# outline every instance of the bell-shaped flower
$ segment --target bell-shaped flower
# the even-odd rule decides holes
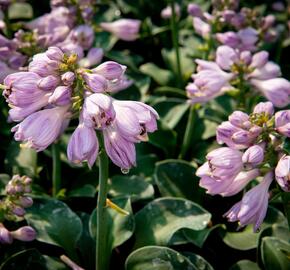
[[[209,176],[214,177],[218,181],[226,180],[229,181],[235,178],[239,174],[243,167],[242,157],[242,153],[240,151],[226,147],[223,147],[216,149],[207,154],[206,159],[208,161],[197,170],[196,175],[200,177]]]
[[[133,142],[127,140],[127,138],[123,137],[121,132],[115,127],[111,126],[103,130],[104,137],[104,141],[106,152],[114,164],[120,167],[121,169],[126,170],[130,169],[131,167],[135,166],[136,162],[136,153],[135,146]]]
[[[272,79],[266,80],[260,81],[262,80],[251,80],[251,84],[254,85],[257,90],[258,90],[269,100],[277,107],[283,107],[287,106],[290,102],[290,82],[287,80],[283,78],[274,78]]]
[[[82,112],[82,119],[85,124],[89,127],[93,127],[97,129],[103,129],[111,125],[111,124],[115,118],[115,113],[116,115],[114,108],[112,104],[113,99],[111,97],[104,94],[99,93],[95,93],[91,95],[85,98],[85,99]]]
[[[248,183],[258,176],[259,176],[260,173],[258,169],[252,169],[254,170],[240,172],[233,180],[229,178],[222,181],[217,181],[216,178],[209,176],[203,176],[200,180],[199,185],[207,190],[207,193],[212,195],[216,195],[218,194],[222,196],[232,196],[238,193],[243,190]]]
[[[226,216],[230,222],[239,221],[241,227],[245,226],[249,224],[254,224],[254,231],[257,231],[260,227],[266,215],[267,210],[268,206],[268,196],[269,198],[268,191],[269,187],[273,179],[273,172],[268,172],[265,176],[263,180],[256,186],[250,190],[243,196],[242,200],[233,206],[224,216]]]
[[[64,121],[65,121],[68,116],[68,107],[63,107],[56,107],[54,108],[41,110],[34,113],[25,118],[21,123],[16,126],[12,128],[12,132],[16,132],[15,133],[14,137],[16,141],[22,141],[27,146],[36,149],[36,151],[41,151],[45,149],[57,139],[62,131]]]
[[[67,153],[68,159],[72,162],[78,164],[87,160],[89,167],[92,167],[96,160],[98,154],[99,146],[98,140],[96,135],[96,131],[91,127],[87,127],[84,123],[80,123],[78,127],[76,128],[71,137],[68,144]]]
[[[133,101],[122,101],[114,100],[113,105],[116,112],[115,124],[119,131],[123,136],[129,140],[137,142],[141,140],[142,141],[147,141],[147,132],[153,132],[157,129],[157,125],[156,121],[159,117],[157,112],[151,107],[141,102]]]
[[[141,21],[140,20],[130,19],[120,19],[113,22],[109,23],[104,22],[100,24],[101,28],[106,31],[107,31],[113,34],[120,39],[126,41],[132,41],[137,40],[141,23]]]

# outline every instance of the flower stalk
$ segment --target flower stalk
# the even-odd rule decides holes
[[[194,105],[191,105],[189,113],[188,119],[184,136],[181,151],[179,157],[179,158],[183,159],[185,157],[189,147],[191,144],[191,140],[194,127],[195,123],[196,114]]]
[[[61,188],[61,167],[60,154],[59,143],[54,143],[52,146],[52,156],[53,162],[52,181],[52,193],[53,197],[57,197],[58,194]]]
[[[183,82],[182,76],[180,59],[179,44],[178,26],[176,18],[177,18],[176,14],[175,5],[174,1],[170,1],[171,10],[172,10],[171,22],[171,26],[172,40],[175,52],[176,58],[177,70],[178,86],[181,87],[182,87],[182,80]]]
[[[99,162],[99,186],[98,190],[97,209],[97,222],[96,245],[96,270],[106,270],[106,262],[105,258],[107,257],[103,253],[107,250],[105,249],[106,241],[107,215],[106,214],[108,181],[108,157],[105,150],[104,145],[104,141],[102,133],[97,133],[100,145]]]

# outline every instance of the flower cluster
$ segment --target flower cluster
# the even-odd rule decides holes
[[[2,35],[0,33],[0,82],[2,82],[5,77],[9,74],[15,72],[26,63],[27,57],[17,51],[17,45],[15,41],[14,40],[10,40],[6,38]]]
[[[114,163],[125,170],[135,165],[136,160],[134,143],[147,140],[147,132],[153,132],[157,129],[156,121],[158,114],[149,106],[140,102],[130,101],[118,101],[107,94],[118,91],[128,87],[133,82],[124,75],[126,67],[111,61],[106,62],[90,70],[78,67],[78,56],[74,54],[68,55],[56,47],[51,47],[44,53],[35,55],[26,72],[19,72],[7,76],[4,81],[5,89],[3,93],[10,107],[9,116],[12,121],[21,122],[12,129],[16,141],[21,141],[27,146],[42,151],[55,141],[64,131],[72,117],[79,116],[79,125],[73,133],[68,145],[68,159],[76,164],[87,160],[90,167],[96,160],[98,152],[98,142],[95,130],[103,131],[106,151]]]
[[[31,179],[25,176],[20,177],[19,175],[14,175],[12,179],[8,183],[5,190],[7,195],[5,199],[1,201],[0,212],[1,210],[1,216],[8,220],[21,220],[25,214],[24,208],[30,207],[33,203],[33,199],[25,194],[32,192],[31,191],[30,183],[31,185]]]
[[[196,33],[207,39],[214,37],[219,42],[230,47],[241,50],[254,51],[257,49],[259,41],[264,41],[268,42],[276,40],[277,35],[277,31],[274,26],[275,18],[272,14],[265,17],[262,17],[257,10],[246,8],[245,7],[238,11],[238,1],[214,1],[213,6],[212,13],[203,12],[197,4],[188,4],[188,12],[193,18],[193,25]]]
[[[25,208],[32,206],[33,202],[32,198],[26,194],[31,192],[30,183],[31,185],[31,179],[25,176],[14,175],[12,179],[8,183],[5,189],[6,193],[6,197],[2,200],[0,200],[0,244],[11,244],[14,238],[21,241],[33,241],[36,237],[36,232],[32,227],[28,226],[23,226],[18,229],[14,231],[10,231],[6,228],[2,222],[4,219],[14,221],[18,221],[22,220],[25,214]]]
[[[290,192],[290,156],[285,153],[283,149],[283,145],[285,138],[290,137],[290,110],[279,111],[274,114],[274,108],[272,102],[258,103],[250,115],[240,111],[236,111],[229,116],[229,121],[222,123],[217,129],[217,140],[220,144],[225,143],[228,147],[222,147],[212,151],[206,157],[207,161],[198,169],[196,174],[201,177],[200,186],[206,189],[209,194],[214,195],[219,194],[223,196],[231,196],[236,194],[245,188],[250,182],[258,177],[263,176],[263,179],[254,187],[245,193],[241,201],[234,205],[225,215],[231,221],[239,221],[241,226],[249,224],[254,224],[255,231],[259,228],[266,214],[268,203],[268,192],[271,182],[275,178],[280,187],[286,192]]]
[[[268,59],[269,55],[265,50],[254,54],[248,51],[242,51],[236,50],[228,46],[221,46],[217,48],[215,62],[198,59],[196,61],[197,65],[197,73],[192,75],[194,82],[189,84],[186,89],[191,103],[204,103],[224,93],[225,92],[236,88],[245,93],[253,91],[252,89],[259,91],[262,95],[272,102],[277,107],[286,107],[290,102],[290,83],[287,79],[281,78],[281,71],[279,66]]]

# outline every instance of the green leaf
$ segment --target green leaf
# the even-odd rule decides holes
[[[30,4],[26,3],[13,3],[9,6],[8,13],[9,19],[31,19],[33,16],[33,10]]]
[[[120,51],[110,50],[110,51],[106,53],[106,56],[111,59],[118,62],[119,63],[121,63],[129,67],[133,70],[140,73],[137,67],[143,60],[143,59],[140,55],[132,54],[133,53],[129,50],[124,50]]]
[[[180,197],[192,200],[192,201],[199,202],[201,201],[201,197],[204,192],[199,188],[199,181],[195,174],[196,169],[188,162],[180,160],[169,159],[157,163],[155,170],[155,181],[162,196]]]
[[[96,191],[95,187],[89,184],[86,184],[81,187],[76,188],[68,192],[67,196],[70,197],[88,197],[93,198],[95,196],[96,192]]]
[[[168,70],[162,69],[153,63],[147,63],[140,66],[140,71],[147,75],[151,77],[160,85],[169,85],[170,83],[173,79],[173,74],[172,72]]]
[[[45,265],[47,270],[49,269],[62,270],[67,270],[71,268],[69,268],[59,259],[54,257],[44,256],[43,257],[45,261]]]
[[[231,266],[230,270],[260,270],[259,266],[255,263],[249,260],[242,260],[240,261],[235,264]]]
[[[201,248],[203,247],[203,245],[208,237],[212,231],[216,229],[222,227],[220,226],[222,225],[218,224],[212,227],[197,231],[188,229],[184,229],[182,230],[185,237],[188,241],[189,242],[190,242]]]
[[[153,133],[149,134],[149,142],[155,146],[159,147],[160,148],[164,151],[167,156],[169,156],[173,155],[175,150],[176,150],[177,134],[174,130],[170,129],[164,124],[162,122],[158,121],[158,130]]]
[[[119,198],[120,197],[130,197],[132,202],[144,199],[149,199],[153,197],[154,195],[154,190],[152,185],[145,181],[143,177],[137,176],[132,176],[130,177],[117,175],[119,176],[114,176],[111,180],[109,186],[109,193],[111,196]]]
[[[0,174],[0,195],[2,195],[6,194],[5,192],[5,188],[9,181],[10,181],[11,177],[9,175],[5,174]]]
[[[264,267],[267,270],[271,270],[275,269],[280,270],[289,270],[290,268],[290,243],[275,237],[265,237],[262,239],[261,248],[261,255]]]
[[[282,198],[285,211],[285,212],[287,219],[288,223],[288,227],[290,230],[290,193],[288,192],[283,192],[282,194]]]
[[[147,246],[149,247],[144,247],[137,250],[131,253],[128,257],[125,264],[125,269],[128,270],[186,270],[184,269],[191,270],[196,270],[197,268],[191,263],[189,259],[172,249],[166,247],[152,246]]]
[[[167,245],[174,234],[174,233],[183,228],[187,228],[195,230],[201,230],[205,228],[210,220],[211,214],[198,205],[188,200],[177,198],[161,198],[155,200],[148,204],[135,215],[136,227],[136,237],[135,248],[147,245]]]
[[[28,208],[26,216],[27,223],[37,230],[37,240],[56,245],[61,247],[65,249],[69,256],[69,257],[74,258],[76,257],[75,252],[76,244],[81,235],[82,231],[82,224],[80,218],[64,203],[60,201],[53,199],[41,199],[35,200],[32,207]]]
[[[41,254],[40,254],[38,250],[34,249],[26,249],[28,250],[21,251],[16,253],[9,257],[3,262],[2,262],[0,266],[0,270],[28,270],[33,269],[44,270],[48,269],[45,266],[45,261]]]
[[[154,172],[155,163],[159,160],[155,154],[138,155],[138,153],[137,152],[137,166],[132,168],[130,171],[133,175],[137,175],[137,174],[143,177],[151,177]]]
[[[37,154],[35,150],[34,149],[26,148],[21,148],[18,143],[13,141],[10,145],[8,149],[7,154],[5,161],[8,167],[12,169],[14,175],[15,174],[26,175],[32,177],[34,177],[38,175],[37,161]]]
[[[166,100],[162,101],[160,101],[154,104],[154,107],[158,112],[162,122],[171,129],[174,129],[179,122],[182,118],[188,109],[189,108],[189,104],[184,102],[184,100],[177,99],[173,98],[171,99],[167,98]]]
[[[196,269],[201,270],[214,270],[212,266],[202,257],[196,254],[189,252],[183,252],[182,254],[187,257],[196,268]]]
[[[183,98],[183,99],[187,98],[185,89],[181,89],[173,87],[167,86],[161,86],[154,89],[154,94],[158,94],[159,95],[175,97],[179,98]]]
[[[79,261],[83,262],[82,268],[83,266],[84,268],[85,269],[93,269],[95,266],[95,239],[92,238],[90,232],[89,228],[90,220],[90,215],[86,213],[82,212],[81,212],[79,213],[78,213],[80,218],[81,218],[83,228],[81,237],[79,239],[77,243],[77,248],[81,256],[81,260]]]
[[[194,59],[189,55],[192,53],[192,49],[189,49],[189,50],[185,48],[179,47],[180,60],[181,66],[181,70],[183,78],[186,82],[190,77],[195,69],[195,64]],[[161,53],[162,53],[163,58],[169,69],[174,71],[175,74],[177,74],[177,65],[175,51],[174,49],[169,49],[171,50],[166,49],[162,49]]]
[[[130,201],[129,197],[124,199],[117,199],[111,200],[117,205],[131,214],[125,216],[119,213],[115,210],[110,208],[106,208],[106,218],[107,222],[106,233],[106,246],[103,247],[105,251],[103,254],[107,256],[105,260],[108,266],[110,260],[111,252],[114,248],[122,244],[126,241],[132,236],[135,226],[134,218],[132,214],[132,210]],[[91,236],[95,239],[96,235],[97,213],[95,209],[90,217],[89,226]]]
[[[225,230],[221,231],[220,231],[223,236],[223,241],[229,246],[235,249],[242,250],[247,250],[255,248],[258,246],[259,234],[260,236],[261,231],[275,223],[282,225],[286,225],[288,223],[287,222],[283,214],[279,211],[274,208],[270,207],[269,207],[267,215],[261,227],[261,229],[260,233],[254,233],[253,231],[253,227],[252,225],[246,226],[244,230],[240,232],[226,232]]]

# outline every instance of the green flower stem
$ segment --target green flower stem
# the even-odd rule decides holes
[[[6,33],[5,33],[7,37],[7,38],[11,39],[12,38],[12,34],[10,22],[8,14],[8,9],[6,9],[6,11],[5,9],[3,13],[4,15],[4,19],[3,17],[6,27]]]
[[[108,184],[108,157],[105,150],[104,146],[103,135],[100,133],[98,133],[98,137],[100,145],[100,150],[98,162],[99,162],[99,184],[97,204],[97,222],[96,245],[96,270],[106,270],[107,267],[105,259],[107,257],[102,253],[106,252],[106,237],[107,223],[106,208],[106,204]]]
[[[183,142],[179,158],[183,159],[185,156],[191,143],[192,135],[196,118],[196,113],[195,111],[196,109],[194,105],[191,105],[189,113],[189,115],[185,132],[183,140]]]
[[[172,40],[175,51],[177,67],[177,70],[178,86],[181,88],[183,84],[182,74],[181,69],[180,57],[179,48],[179,39],[178,30],[177,17],[176,15],[174,1],[170,1],[170,3],[172,11],[171,22],[171,26]]]
[[[60,152],[59,145],[58,143],[54,143],[52,146],[52,155],[53,163],[52,182],[52,191],[53,197],[56,197],[59,192],[61,188],[61,169]]]
[[[286,192],[283,192],[282,195],[282,199],[284,207],[286,217],[287,217],[289,229],[290,229],[290,193]]]

